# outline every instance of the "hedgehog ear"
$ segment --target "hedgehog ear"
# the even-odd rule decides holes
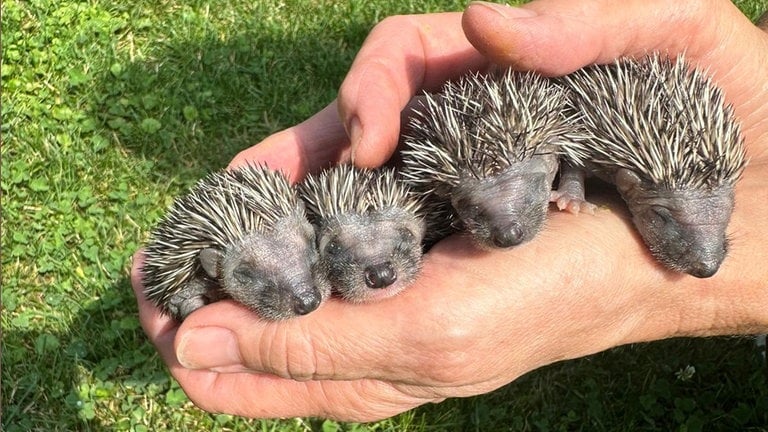
[[[616,187],[621,194],[625,196],[640,187],[642,182],[641,178],[634,172],[625,168],[619,168],[614,177]]]
[[[217,270],[219,261],[222,257],[222,253],[218,250],[213,248],[207,248],[201,250],[199,254],[199,260],[203,269],[209,276],[214,278],[218,277]]]

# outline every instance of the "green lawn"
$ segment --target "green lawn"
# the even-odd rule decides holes
[[[128,278],[129,259],[175,196],[206,173],[225,165],[239,150],[314,113],[331,100],[358,48],[373,24],[389,14],[460,9],[466,2],[445,0],[413,1],[377,0],[209,1],[5,0],[2,7],[2,425],[5,431],[135,430],[386,431],[530,430],[535,431],[673,431],[768,431],[768,371],[750,338],[682,339],[624,347],[584,359],[557,364],[535,372],[491,394],[430,405],[386,421],[364,425],[317,420],[256,421],[206,413],[194,407],[171,378],[141,330]],[[766,0],[746,0],[738,3],[753,20],[766,5]]]

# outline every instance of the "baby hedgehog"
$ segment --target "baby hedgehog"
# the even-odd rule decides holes
[[[411,119],[403,153],[403,175],[418,191],[448,203],[453,207],[457,224],[470,233],[481,246],[503,248],[514,246],[530,240],[540,231],[545,221],[552,193],[552,184],[559,166],[556,147],[569,130],[565,116],[566,94],[562,88],[536,73],[523,73],[507,70],[481,74],[470,74],[454,82],[447,82],[440,93],[426,96],[426,101]]]
[[[682,55],[674,61],[657,53],[639,60],[621,59],[613,64],[591,66],[563,78],[570,90],[573,109],[580,115],[581,137],[562,146],[567,159],[615,185],[628,205],[634,224],[655,258],[669,268],[701,278],[710,277],[716,273],[727,252],[726,230],[734,204],[734,186],[745,166],[745,150],[740,128],[731,106],[725,103],[722,91],[700,70],[692,68]]]
[[[345,300],[356,302],[376,300],[395,295],[411,283],[421,268],[422,242],[425,232],[425,223],[420,211],[420,200],[415,197],[393,169],[365,170],[346,164],[329,168],[318,174],[309,176],[300,186],[301,195],[306,202],[310,218],[317,227],[318,248],[320,256],[320,267],[330,280],[333,290]]]
[[[228,297],[249,307],[265,319],[278,320],[306,314],[316,309],[330,293],[330,285],[319,271],[314,229],[307,219],[303,202],[283,174],[260,166],[249,165],[237,170],[215,172],[202,179],[186,194],[177,199],[166,216],[152,232],[143,267],[143,280],[146,296],[165,312],[180,321],[193,311],[213,301]]]

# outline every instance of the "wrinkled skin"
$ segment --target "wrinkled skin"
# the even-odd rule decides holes
[[[365,302],[390,297],[400,292],[413,282],[421,267],[421,242],[424,236],[424,221],[407,212],[397,209],[386,209],[365,214],[340,215],[324,222],[318,233],[318,246],[320,257],[320,268],[326,273],[335,293],[346,300],[354,302]]]
[[[672,56],[684,50],[693,64],[708,68],[741,119],[750,162],[735,188],[735,204],[729,230],[732,239],[729,255],[714,278],[700,279],[666,270],[654,260],[633,227],[623,203],[613,194],[592,195],[588,199],[601,207],[593,216],[551,212],[546,228],[523,248],[480,252],[467,238],[454,236],[439,242],[425,255],[421,276],[402,294],[377,303],[359,305],[330,300],[313,313],[287,321],[265,322],[233,302],[223,301],[198,309],[179,325],[163,315],[141,295],[141,252],[135,255],[132,278],[144,330],[190,399],[204,410],[256,417],[317,416],[360,421],[381,419],[427,403],[488,392],[548,363],[580,357],[621,345],[685,335],[714,335],[768,332],[768,265],[768,222],[768,84],[764,69],[768,61],[768,37],[727,0],[627,0],[617,7],[615,0],[536,0],[518,8],[472,3],[464,13],[390,17],[377,24],[360,50],[334,102],[307,121],[275,134],[237,156],[231,166],[259,160],[286,170],[295,181],[329,163],[353,159],[357,166],[376,167],[389,160],[398,143],[402,110],[421,89],[433,90],[468,70],[484,69],[490,61],[524,70],[533,69],[549,75],[562,75],[595,61],[606,63],[624,55],[639,56],[650,50],[667,50]]]
[[[229,297],[253,310],[263,318],[271,320],[280,320],[308,314],[316,309],[330,294],[329,283],[318,267],[318,253],[315,246],[315,236],[313,227],[305,220],[297,218],[291,218],[277,223],[274,229],[266,233],[254,233],[238,244],[232,245],[223,252],[209,248],[201,251],[200,260],[203,267],[209,275],[219,281],[221,291]]]

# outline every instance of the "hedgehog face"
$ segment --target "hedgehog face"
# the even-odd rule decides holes
[[[221,286],[221,290],[235,300],[249,307],[266,319],[274,320],[285,319],[306,314],[316,309],[329,294],[330,289],[325,279],[316,278],[318,259],[313,228],[306,222],[299,225],[292,223],[278,223],[273,230],[267,233],[253,233],[239,243],[228,248],[224,252],[211,249],[201,251],[200,260],[203,267],[210,274],[212,264],[214,273]]]
[[[411,283],[420,269],[422,251],[421,244],[425,230],[424,221],[408,212],[397,209],[386,209],[364,214],[340,215],[328,221],[320,228],[318,241],[321,267],[325,269],[334,291],[347,301],[362,302],[382,299],[397,294]]]
[[[465,228],[481,246],[492,248],[506,248],[516,246],[532,239],[541,229],[546,219],[552,182],[557,165],[543,164],[534,161],[514,165],[495,176],[479,179],[469,176],[456,187],[451,198],[452,205]]]
[[[733,192],[731,187],[723,187],[715,190],[699,191],[669,190],[657,190],[647,186],[622,192],[631,213],[635,226],[654,257],[668,268],[702,278],[713,276],[719,268],[727,253],[728,245],[726,230],[733,207]]]

